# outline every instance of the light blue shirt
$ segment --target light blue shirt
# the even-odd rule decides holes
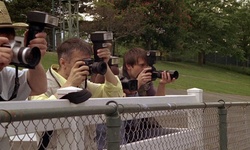
[[[6,67],[1,71],[0,72],[0,94],[3,99],[8,100],[11,96],[14,90],[15,84],[15,80],[16,72],[15,68],[10,67]],[[20,85],[18,90],[17,97],[11,100],[11,101],[16,100],[14,101],[22,100],[26,100],[30,94],[31,92],[31,90],[27,80],[27,73],[28,69],[18,70],[18,76]]]

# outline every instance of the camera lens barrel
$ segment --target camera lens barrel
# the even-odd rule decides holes
[[[10,46],[13,52],[13,57],[11,63],[12,64],[20,67],[31,68],[35,68],[35,67],[40,61],[41,57],[41,53],[39,48],[37,47],[30,48],[28,47],[20,47],[20,45],[21,45],[19,41],[12,41],[11,43],[10,41]]]
[[[94,73],[104,75],[106,73],[107,69],[107,64],[105,62],[101,61],[99,62],[94,62],[91,67],[91,71]]]
[[[179,75],[178,71],[174,70],[170,70],[166,71],[170,74],[171,81],[173,78],[178,79]],[[152,79],[153,81],[157,79],[158,78],[162,78],[162,74],[161,76],[162,71],[153,71],[152,74]]]
[[[94,62],[94,59],[90,58],[91,59],[86,59],[82,60],[85,62],[85,65],[89,66],[89,74],[91,75],[92,73],[104,75],[106,73],[107,69],[107,64],[104,62],[103,61],[99,62]]]
[[[13,63],[17,64],[17,66],[19,66],[24,67],[25,65],[30,66],[26,68],[33,68],[40,62],[41,54],[39,48],[35,47],[31,49],[27,47],[14,47],[13,50],[14,55],[12,61]],[[18,65],[19,63],[21,65]]]
[[[178,71],[174,70],[170,70],[168,71],[170,75],[171,80],[172,79],[174,79],[172,78],[178,79],[179,75]]]

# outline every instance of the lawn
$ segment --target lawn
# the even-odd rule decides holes
[[[47,52],[42,60],[42,63],[44,67],[46,70],[53,64],[57,64],[58,62],[57,57],[57,53],[53,52]]]
[[[186,89],[195,87],[198,88],[202,89],[206,91],[221,93],[231,94],[242,95],[250,96],[250,76],[242,74],[225,69],[205,65],[203,66],[199,66],[195,64],[188,63],[172,62],[159,62],[155,65],[157,69],[162,70],[177,70],[179,73],[179,77],[175,82],[175,83],[168,85],[168,88],[179,89]]]
[[[166,62],[158,62],[154,65],[159,70],[177,70],[179,73],[179,78],[173,83],[166,86],[172,89],[184,89],[193,88],[193,87],[202,89],[206,91],[221,93],[241,95],[250,96],[250,76],[231,71],[229,70],[207,65],[199,66],[195,64],[182,62],[170,62],[164,61]],[[46,70],[49,68],[52,63],[57,63],[57,57],[56,53],[48,52],[42,62]],[[155,83],[156,85],[158,81],[156,79]]]

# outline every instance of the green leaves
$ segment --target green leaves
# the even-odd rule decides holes
[[[196,0],[190,0],[188,4],[190,11],[190,15],[192,19],[192,30],[188,31],[193,33],[189,35],[190,44],[186,45],[189,49],[194,50],[201,52],[205,52],[205,54],[212,53],[216,51],[222,54],[230,56],[236,56],[240,60],[244,61],[242,56],[247,53],[246,49],[243,43],[247,43],[246,39],[250,36],[249,29],[245,29],[245,27],[248,28],[250,24],[248,24],[250,15],[249,14],[249,10],[248,3],[243,6],[241,2],[237,2],[233,0],[228,0],[224,2],[219,1],[215,0],[211,0],[207,2]]]
[[[233,56],[244,62],[250,58],[250,4],[245,2],[232,0],[224,0],[223,2],[219,0],[211,0],[207,1],[201,0],[97,0],[79,0],[80,6],[79,10],[94,17],[94,22],[79,20],[80,32],[80,37],[86,37],[91,32],[99,30],[108,30],[114,33],[116,45],[120,45],[127,47],[136,45],[148,49],[155,49],[160,50],[168,54],[175,53],[181,56],[185,52],[194,57],[197,53],[206,54],[217,52],[224,55]],[[31,10],[40,10],[52,13],[52,0],[25,0],[16,0],[6,1],[7,6],[14,22],[26,21],[25,14]],[[54,9],[60,12],[59,1],[55,1]],[[92,5],[85,4],[92,2]]]

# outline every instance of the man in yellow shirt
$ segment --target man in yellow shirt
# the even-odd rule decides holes
[[[30,100],[51,100],[59,98],[57,94],[57,89],[65,87],[69,87],[71,86],[86,89],[91,93],[93,98],[112,97],[123,97],[123,91],[121,83],[118,77],[114,75],[108,65],[106,65],[107,67],[106,73],[104,74],[105,82],[101,84],[99,83],[94,83],[87,80],[87,77],[90,73],[90,66],[87,65],[85,60],[90,59],[93,51],[91,45],[79,38],[70,38],[62,43],[62,44],[58,46],[57,50],[58,58],[59,65],[52,65],[48,70],[46,74],[47,76],[47,81],[48,87],[47,91],[43,94],[31,97]],[[101,48],[103,49],[98,49],[97,54],[107,64],[110,58],[110,54],[109,48]],[[92,134],[89,140],[94,140],[95,136],[95,129],[92,127],[90,127],[88,132]],[[54,132],[49,131],[51,135]],[[44,145],[40,146],[48,147]]]
[[[119,78],[113,74],[108,65],[107,66],[107,70],[105,74],[104,73],[105,81],[103,84],[94,83],[87,80],[88,81],[84,82],[89,74],[89,66],[85,65],[84,60],[91,58],[92,51],[92,47],[87,43],[81,39],[77,38],[72,38],[67,40],[58,46],[57,50],[58,58],[59,65],[52,65],[48,70],[46,74],[47,75],[48,89],[46,93],[36,96],[31,97],[31,99],[40,100],[45,100],[58,99],[58,95],[56,93],[59,88],[72,86],[75,87],[85,88],[91,92],[93,98],[110,97],[123,97],[123,90]],[[110,52],[108,48],[98,49],[98,56],[103,59],[104,62],[108,63],[110,56]]]

